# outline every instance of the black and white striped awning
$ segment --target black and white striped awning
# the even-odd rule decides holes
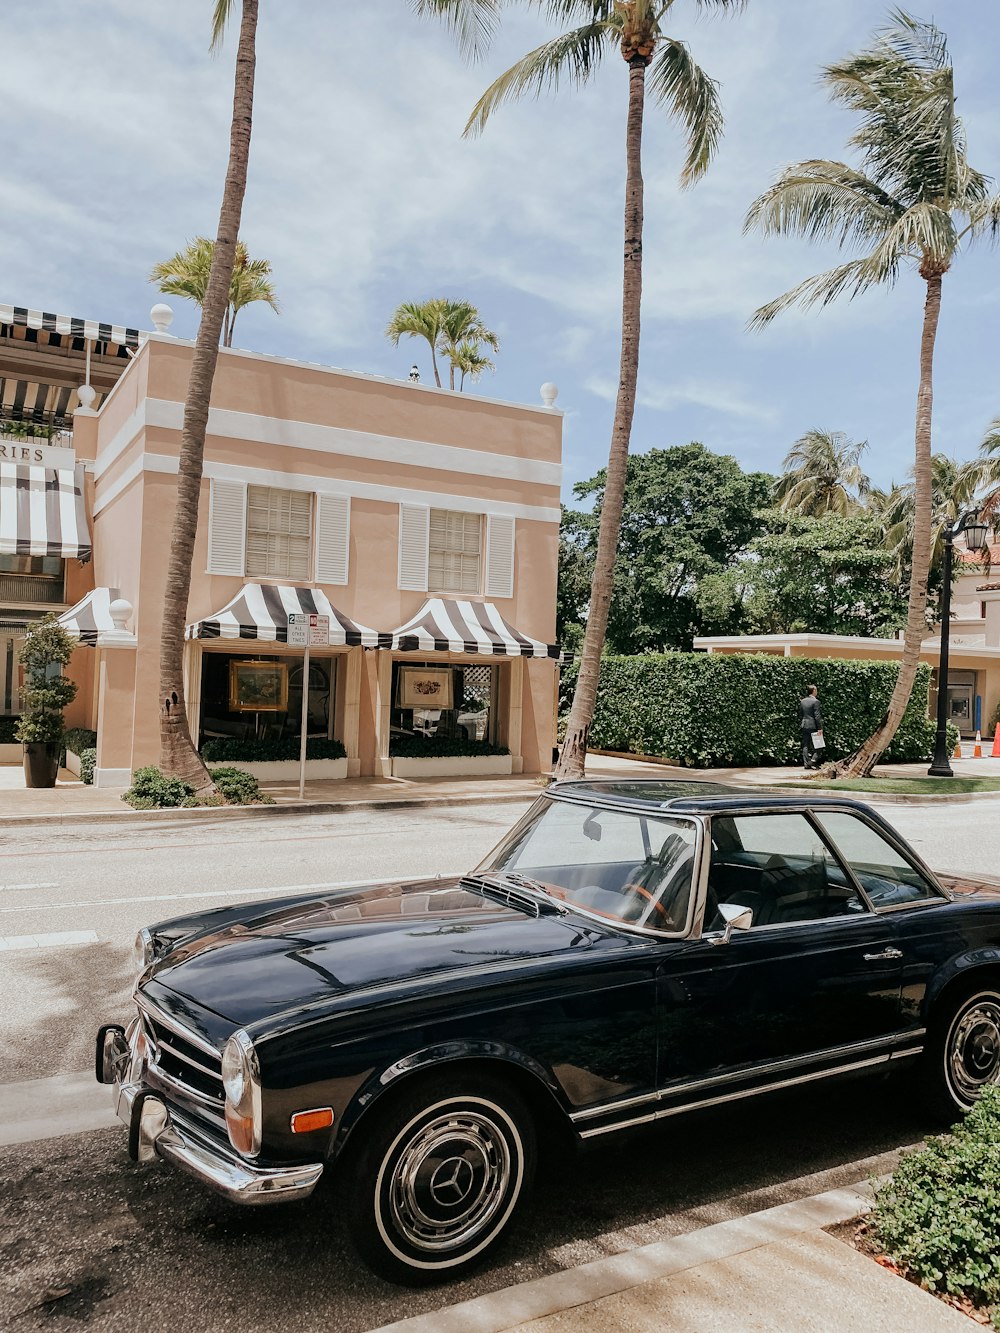
[[[433,598],[426,601],[414,617],[392,632],[388,646],[397,651],[445,651],[491,656],[550,658],[559,659],[560,653],[558,645],[548,645],[517,630],[507,623],[492,603]]]
[[[60,469],[34,465],[0,462],[0,554],[23,556],[55,556],[90,561],[92,549],[83,493],[83,467]]]
[[[25,421],[57,428],[71,428],[73,411],[80,405],[76,389],[86,381],[89,349],[90,382],[96,393],[94,405],[98,409],[144,336],[136,329],[0,303],[0,421]]]
[[[233,599],[217,613],[187,626],[186,639],[244,639],[285,643],[288,637],[288,614],[315,613],[329,617],[329,642],[331,646],[379,646],[380,637],[375,631],[352,620],[334,608],[322,591],[312,588],[247,583]]]
[[[110,611],[110,604],[121,597],[118,588],[99,587],[94,589],[71,608],[58,617],[58,622],[71,634],[78,636],[82,645],[98,646],[101,635],[117,633]]]

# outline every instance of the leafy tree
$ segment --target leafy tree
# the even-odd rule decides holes
[[[782,463],[785,470],[776,487],[775,500],[780,509],[816,517],[829,512],[845,515],[859,509],[870,490],[870,482],[860,466],[860,459],[868,447],[867,441],[851,442],[844,433],[811,429],[795,442]]]
[[[149,280],[157,284],[161,292],[191,300],[201,307],[205,302],[215,245],[213,241],[204,237],[197,237],[169,259],[154,266]],[[244,243],[237,240],[236,255],[230,284],[229,301],[224,314],[222,337],[224,347],[232,346],[234,327],[237,314],[248,305],[258,302],[265,302],[277,313],[280,309],[271,276],[271,262],[264,259],[251,259]]]
[[[472,374],[476,378],[487,369],[495,369],[493,363],[481,353],[483,345],[494,351],[499,350],[499,339],[483,322],[476,307],[467,301],[458,301],[445,298],[433,298],[423,302],[405,302],[398,306],[386,329],[386,336],[396,347],[403,336],[421,338],[428,342],[431,350],[433,372],[437,388],[442,386],[437,356],[444,356],[450,363],[450,388],[454,390],[456,369],[461,372],[463,385],[466,374]]]
[[[255,43],[259,0],[243,0],[236,62],[229,156],[218,227],[191,365],[183,417],[176,505],[172,523],[161,631],[160,668],[160,714],[161,768],[191,785],[196,794],[214,791],[212,780],[192,741],[186,715],[182,662],[186,620],[203,472],[204,447],[210,400],[224,322],[229,305],[249,159],[256,58]],[[236,0],[216,0],[213,10],[213,47],[220,42]]]
[[[944,534],[946,526],[953,523],[972,506],[979,478],[979,473],[976,461],[961,464],[943,454],[936,453],[931,455],[931,553],[928,580],[928,623],[933,619],[935,596],[940,590],[944,558]],[[912,477],[909,482],[895,487],[871,509],[883,523],[885,544],[893,557],[893,564],[897,577],[904,579],[911,567],[914,523],[915,486]],[[962,569],[955,563],[954,578],[958,577]]]
[[[77,684],[63,675],[60,670],[67,665],[79,641],[62,627],[54,614],[49,614],[28,628],[19,656],[25,675],[25,684],[21,694],[21,714],[15,726],[16,739],[25,743],[40,742],[55,743],[63,740],[64,733],[63,710],[73,701],[78,691]]]
[[[586,629],[577,685],[555,774],[559,778],[582,776],[599,680],[601,656],[610,612],[638,371],[643,237],[643,191],[641,144],[647,95],[685,130],[688,145],[681,183],[690,185],[706,171],[721,138],[723,123],[716,85],[693,60],[686,44],[665,34],[662,25],[676,0],[523,0],[528,7],[543,11],[555,21],[576,24],[530,52],[494,81],[472,111],[465,133],[479,133],[499,106],[523,96],[556,90],[563,80],[578,86],[588,83],[606,56],[617,51],[629,72],[625,144],[625,188],[622,326],[619,381]],[[480,0],[472,7],[457,0],[416,0],[418,11],[439,14],[451,22],[468,48],[490,34],[503,0]],[[740,9],[745,0],[697,0],[702,7]]]
[[[750,544],[749,551],[727,570],[704,578],[698,589],[698,608],[705,634],[818,633],[889,637],[905,625],[907,601],[903,583],[895,575],[895,558],[884,546],[882,526],[878,518],[867,514],[839,515],[832,512],[816,517],[774,511],[758,516],[768,530]]]
[[[954,72],[943,33],[897,9],[869,48],[825,69],[824,77],[832,98],[858,115],[860,123],[850,142],[861,154],[862,170],[837,161],[811,160],[789,166],[749,210],[745,226],[768,235],[797,235],[862,250],[860,255],[830,271],[808,279],[756,311],[750,326],[760,328],[794,304],[824,306],[845,292],[851,298],[877,285],[894,285],[903,268],[915,268],[926,284],[915,435],[914,535],[906,633],[901,667],[886,716],[870,738],[845,762],[844,771],[858,777],[868,774],[891,740],[911,694],[924,635],[931,542],[931,426],[933,359],[944,275],[948,272],[964,240],[1000,231],[1000,197],[990,196],[990,180],[968,164],[964,129],[956,111]]]
[[[690,647],[693,636],[701,630],[696,591],[701,580],[728,567],[760,530],[756,512],[768,504],[775,480],[764,473],[744,473],[734,458],[713,453],[698,443],[629,456],[612,599],[608,621],[607,639],[610,650],[621,653],[641,652],[672,647]],[[593,514],[568,513],[564,522],[563,545],[571,544],[576,558],[561,557],[560,599],[580,607],[581,554],[593,563],[606,491],[607,470],[603,468],[594,478],[575,484],[574,496],[595,501]]]
[[[589,603],[593,566],[593,547],[596,540],[597,521],[592,513],[574,511],[562,506],[558,566],[556,635],[565,653],[577,654],[582,644]]]

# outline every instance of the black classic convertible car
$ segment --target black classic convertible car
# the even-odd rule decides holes
[[[1000,887],[940,881],[876,813],[851,800],[757,794],[713,784],[654,781],[561,783],[548,789],[479,868],[464,877],[393,883],[232,907],[164,922],[140,933],[135,1019],[100,1029],[96,1077],[112,1086],[133,1159],[161,1158],[242,1203],[264,1203],[306,1197],[328,1173],[360,1253],[378,1273],[417,1284],[457,1274],[493,1246],[528,1195],[540,1144],[556,1133],[578,1144],[679,1113],[834,1076],[920,1063],[921,1088],[940,1112],[951,1117],[970,1108],[984,1085],[1000,1081]]]

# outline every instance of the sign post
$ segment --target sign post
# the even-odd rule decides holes
[[[288,646],[293,647],[302,647],[304,651],[302,674],[302,694],[300,724],[299,798],[304,799],[307,743],[310,658],[310,647],[315,646],[329,647],[329,616],[312,613],[290,613],[288,617]]]

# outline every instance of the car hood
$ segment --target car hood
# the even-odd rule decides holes
[[[246,906],[237,919],[228,911],[226,923],[185,938],[145,975],[144,982],[152,981],[241,1026],[365,989],[434,978],[589,948],[608,933],[588,926],[580,917],[547,915],[535,917],[492,901],[452,880],[374,886],[288,902]]]

